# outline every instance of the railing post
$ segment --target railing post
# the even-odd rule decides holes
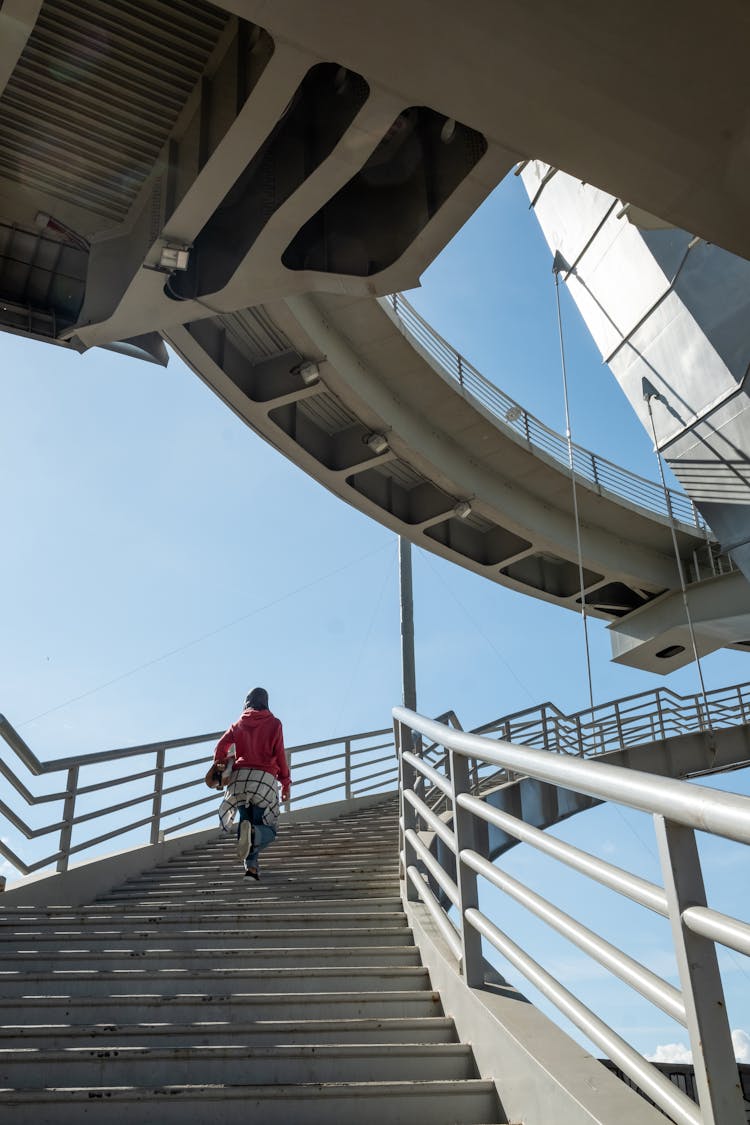
[[[60,855],[57,861],[56,869],[59,874],[68,870],[69,854],[75,810],[79,770],[77,765],[68,770],[66,786],[66,794],[63,811],[63,821],[60,832],[59,847]]]
[[[705,890],[694,831],[655,815],[654,819],[674,945],[692,1052],[696,1086],[704,1125],[744,1125],[745,1117],[739,1080],[714,941],[689,931],[682,921],[682,912],[689,906],[706,906]]]
[[[596,455],[592,453],[591,455],[591,460],[593,479],[594,483],[598,486],[600,486],[597,464],[597,459]]]
[[[351,740],[346,738],[345,743],[345,796],[347,800],[351,798],[352,794],[351,777]]]
[[[622,719],[619,705],[619,701],[614,701],[614,712],[616,725],[616,729],[619,742],[620,749],[625,749],[624,734],[622,724]]]
[[[542,707],[542,724],[543,746],[546,751],[550,751],[550,743],[548,727],[548,716],[546,702]]]
[[[402,827],[402,851],[400,857],[401,873],[404,880],[407,901],[415,902],[419,901],[418,892],[407,875],[408,867],[420,865],[414,848],[407,839],[407,831],[412,830],[417,831],[417,814],[412,805],[404,797],[405,791],[414,791],[417,773],[413,766],[403,760],[403,751],[411,749],[412,743],[411,730],[407,733],[403,725],[399,723],[399,798]]]
[[[658,689],[656,695],[657,710],[662,741],[668,736],[666,734],[662,702],[661,693]]]
[[[160,824],[164,779],[165,751],[162,747],[156,754],[156,760],[152,809],[150,843],[155,844],[159,842],[160,830]]]
[[[286,753],[287,763],[289,769],[290,775],[292,771],[292,751],[289,749]],[[284,811],[288,813],[291,808],[291,789],[290,791],[290,795],[288,799],[284,802]]]
[[[463,390],[463,374],[462,357],[460,353],[456,353],[457,357],[458,369],[458,377],[460,386]]]
[[[477,873],[466,866],[461,859],[462,849],[477,851],[477,836],[473,814],[458,805],[457,799],[460,794],[469,793],[469,771],[467,758],[451,749],[449,756],[453,810],[453,821],[456,843],[456,880],[459,898],[458,905],[461,927],[462,957],[462,971],[467,987],[480,987],[484,982],[484,969],[480,933],[466,921],[466,910],[479,908]]]

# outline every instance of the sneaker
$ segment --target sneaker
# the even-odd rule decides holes
[[[250,877],[257,881],[260,881],[260,877],[259,873],[257,869],[251,868],[246,868],[245,873],[245,877]]]
[[[252,827],[249,821],[243,820],[241,823],[236,848],[237,857],[244,863],[244,862],[251,850],[252,844]]]

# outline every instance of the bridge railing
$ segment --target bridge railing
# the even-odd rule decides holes
[[[402,294],[395,293],[380,299],[381,305],[391,314],[405,335],[435,362],[459,387],[464,394],[474,399],[499,422],[519,435],[532,450],[545,453],[567,469],[569,465],[568,443],[565,437],[544,424],[484,376],[434,329],[413,307]],[[577,477],[599,491],[606,491],[650,512],[676,521],[709,537],[705,523],[689,496],[670,488],[665,496],[660,484],[642,477],[574,443],[573,448],[574,471]],[[713,568],[715,562],[711,556],[708,561]]]
[[[70,858],[135,833],[152,844],[191,827],[215,820],[221,795],[206,788],[203,780],[212,759],[213,746],[224,731],[41,762],[5,717],[0,715],[0,735],[12,753],[0,761],[0,772],[13,792],[29,808],[56,806],[37,827],[2,800],[0,813],[9,829],[35,845],[46,837],[45,852],[27,860],[17,854],[6,839],[0,839],[0,855],[24,875],[55,865],[58,872],[67,870]],[[396,789],[397,775],[392,730],[387,728],[288,747],[286,753],[294,783],[286,810],[330,800],[345,799]],[[18,775],[23,772],[44,780],[35,793]]]
[[[750,799],[621,767],[497,741],[432,721],[402,707],[392,711],[400,764],[400,848],[407,900],[424,906],[456,960],[456,967],[470,987],[480,987],[484,980],[483,939],[531,983],[678,1125],[743,1125],[745,1119],[715,944],[750,955],[750,925],[707,906],[695,832],[711,833],[743,847],[750,843]],[[509,912],[499,909],[490,916],[480,908],[480,889],[488,885],[527,910],[689,1031],[700,1103],[699,1107],[497,924]],[[653,814],[663,881],[661,886],[560,840],[491,805],[472,792],[471,765],[474,761],[497,771],[522,774],[593,798]],[[494,826],[642,907],[670,920],[679,989],[641,962],[488,860],[488,826]],[[430,788],[439,791],[447,800],[447,813],[438,814],[423,797]],[[436,850],[428,844],[435,837],[445,846]],[[427,762],[423,747],[432,751]]]
[[[499,736],[506,741],[556,753],[589,758],[690,733],[707,732],[750,723],[750,682],[684,696],[664,687],[628,696],[568,715],[549,702],[502,717],[474,728],[471,733]],[[471,770],[476,792],[508,779],[505,771],[498,772],[486,763],[474,763]]]
[[[56,806],[41,825],[35,825],[0,799],[0,814],[11,829],[36,845],[41,838],[55,837],[54,849],[27,861],[13,850],[7,840],[0,839],[0,855],[25,875],[55,864],[58,871],[66,871],[71,857],[136,832],[152,843],[173,833],[210,821],[215,815],[218,797],[201,784],[218,732],[41,762],[6,719],[0,715],[0,735],[13,755],[0,762],[0,774],[27,807]],[[483,724],[470,733],[502,737],[506,741],[565,755],[589,757],[682,734],[750,723],[750,683],[683,697],[665,687],[634,695],[567,716],[549,702]],[[287,758],[295,780],[287,810],[326,800],[362,796],[395,788],[397,779],[392,731],[386,729],[352,734],[287,748]],[[470,762],[471,788],[476,795],[515,776],[479,760]],[[444,768],[448,754],[442,746],[423,746],[423,761],[437,770]],[[427,783],[423,795],[432,808],[444,808],[446,799],[439,788]],[[22,772],[57,784],[35,793],[18,775]],[[462,730],[458,716],[451,710],[436,719]]]

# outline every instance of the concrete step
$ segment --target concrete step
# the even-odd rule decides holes
[[[329,856],[333,858],[344,858],[350,854],[354,857],[377,855],[386,857],[389,863],[394,861],[394,846],[399,838],[396,830],[389,834],[367,839],[352,838],[351,834],[347,834],[337,841],[332,841],[311,835],[303,839],[291,837],[287,834],[279,833],[267,855],[277,857],[296,856],[300,858],[307,856]],[[173,857],[154,867],[163,870],[169,867],[208,867],[234,854],[236,832],[226,839],[225,847],[215,846],[202,854],[185,853]]]
[[[138,1046],[107,1048],[76,1047],[53,1051],[27,1046],[14,1050],[0,1049],[0,1085],[4,1090],[68,1086],[138,1086],[191,1084],[199,1074],[202,1083],[241,1084],[284,1084],[368,1081],[413,1081],[466,1079],[477,1077],[470,1048],[462,1044],[401,1044],[395,1051],[390,1044],[289,1046],[250,1047],[233,1039],[231,1043],[216,1046],[159,1048]]]
[[[240,930],[249,925],[267,928],[278,928],[282,916],[278,910],[254,908],[251,912],[235,906],[234,910],[181,911],[177,909],[135,912],[100,907],[87,913],[66,907],[65,912],[9,916],[0,921],[0,935],[23,930],[73,925],[87,930],[91,926],[106,926],[115,925],[124,927],[197,925],[225,931],[231,928]],[[305,929],[307,922],[314,928],[331,925],[353,928],[365,927],[380,928],[407,927],[406,918],[402,911],[348,911],[344,908],[317,911],[291,908],[283,912],[283,920],[289,920],[295,930]]]
[[[304,894],[311,897],[321,894],[324,890],[334,896],[344,881],[344,877],[333,879],[309,879],[273,878],[262,865],[261,883],[244,881],[244,866],[238,862],[232,871],[223,876],[202,882],[194,880],[172,880],[146,885],[131,885],[124,887],[118,895],[112,897],[112,901],[121,901],[131,898],[150,900],[156,898],[171,902],[186,897],[193,898],[200,897],[207,900],[213,897],[245,896],[251,892],[255,898],[265,897],[270,892],[278,893],[282,885],[292,895]],[[368,888],[385,893],[398,891],[398,882],[395,877],[388,880],[379,880],[370,884],[357,884],[365,895]]]
[[[238,873],[237,892],[215,897],[187,895],[159,901],[111,903],[105,900],[98,900],[85,910],[88,917],[97,911],[109,911],[121,917],[136,913],[190,912],[202,918],[228,917],[232,915],[246,915],[251,908],[254,915],[282,911],[292,917],[329,911],[338,915],[345,913],[401,913],[401,903],[399,895],[378,893],[367,896],[319,894],[314,897],[304,894],[305,888],[270,887],[247,879]]]
[[[133,879],[122,885],[122,891],[142,890],[149,893],[163,889],[171,893],[180,890],[194,888],[216,891],[222,888],[236,885],[237,873],[242,871],[242,865],[237,858],[232,866],[215,870],[213,873],[201,874],[177,872]],[[263,873],[266,882],[278,883],[280,879],[290,882],[304,881],[312,883],[325,882],[337,882],[347,879],[347,868],[343,863],[339,866],[327,865],[324,870],[320,865],[312,864],[295,866],[285,865],[283,869],[271,868],[263,858]],[[380,882],[398,884],[398,872],[389,863],[389,870],[384,872],[381,864],[373,864],[370,873],[360,868],[355,876],[354,883],[360,876],[368,881],[374,879]]]
[[[290,967],[281,972],[274,969],[233,968],[214,967],[197,971],[182,968],[144,969],[136,966],[118,971],[98,971],[94,969],[66,970],[47,973],[0,972],[0,997],[14,997],[37,995],[49,996],[108,995],[117,996],[147,992],[171,995],[188,991],[207,992],[230,989],[268,993],[290,993],[305,992],[407,989],[430,988],[427,970],[421,967],[348,967],[340,964],[334,967]]]
[[[217,955],[214,944],[204,940],[203,946],[195,946],[189,953],[184,949],[176,951],[163,942],[138,950],[124,947],[94,950],[84,947],[81,941],[69,943],[57,951],[27,949],[9,954],[0,950],[0,981],[8,973],[44,974],[95,970],[99,972],[130,971],[135,964],[144,970],[193,972],[198,976],[206,974],[209,968],[233,971],[248,968],[286,972],[295,967],[338,966],[345,976],[352,967],[375,966],[421,966],[419,954],[414,946],[326,946],[312,947],[238,946],[221,950]]]
[[[312,840],[303,845],[290,842],[278,837],[266,853],[269,859],[281,863],[293,860],[301,862],[307,858],[322,861],[343,862],[349,854],[356,862],[381,859],[388,864],[393,864],[398,836],[394,833],[392,838],[380,840],[376,843],[361,844],[350,839],[333,846]],[[200,872],[209,871],[234,859],[236,838],[224,851],[212,851],[203,856],[188,854],[176,856],[161,864],[156,865],[152,870],[157,871],[182,870]]]
[[[361,1019],[438,1017],[443,1015],[439,995],[430,989],[401,987],[386,991],[363,988],[359,993],[330,991],[285,993],[255,992],[245,985],[235,988],[225,980],[222,987],[212,991],[202,991],[187,980],[180,992],[165,995],[151,987],[139,987],[138,993],[123,994],[123,990],[114,988],[100,996],[84,992],[73,996],[30,994],[13,998],[0,993],[0,1026],[56,1026],[61,1029],[111,1023],[114,1016],[126,1024],[155,1023],[181,1024],[200,1022],[235,1022],[320,1019]]]
[[[317,1125],[331,1121],[355,1121],[360,1125],[470,1125],[500,1121],[494,1083],[475,1078],[459,1081],[390,1082],[359,1082],[284,1086],[220,1085],[156,1086],[146,1089],[102,1087],[97,1090],[71,1088],[4,1093],[0,1108],[0,1121],[8,1120],[17,1125],[80,1125],[82,1119],[101,1123],[103,1111],[121,1125],[150,1125],[157,1117],[160,1125],[185,1125],[187,1120],[195,1125],[219,1119],[228,1125],[258,1120],[267,1125]]]
[[[373,1019],[350,1019],[268,1020],[257,1022],[231,1022],[226,1019],[173,1025],[166,1022],[127,1024],[98,1024],[82,1027],[72,1025],[0,1025],[0,1047],[34,1046],[52,1048],[87,1046],[112,1048],[136,1043],[140,1046],[201,1046],[243,1043],[249,1048],[272,1045],[400,1043],[456,1043],[456,1035],[452,1019],[444,1016],[425,1016],[418,1018],[401,1017]]]
[[[120,927],[102,928],[98,924],[87,927],[14,930],[0,937],[0,957],[7,957],[15,950],[33,950],[39,957],[59,948],[75,949],[81,944],[93,951],[116,948],[139,950],[153,948],[156,944],[183,951],[205,949],[228,950],[242,946],[254,948],[273,947],[299,947],[314,948],[338,946],[380,946],[409,947],[414,943],[409,927],[355,927],[261,928],[255,925],[225,929],[218,933],[213,928],[192,926],[178,928],[166,923],[158,927]]]
[[[157,888],[126,887],[109,893],[102,901],[109,903],[142,904],[161,902],[190,901],[210,904],[212,899],[220,900],[229,895],[235,896],[253,894],[255,899],[260,900],[274,893],[278,895],[283,890],[285,896],[303,896],[306,900],[337,897],[348,900],[350,894],[356,897],[366,897],[370,894],[383,896],[398,891],[398,880],[392,877],[367,880],[353,880],[349,885],[345,879],[333,880],[321,877],[295,881],[285,877],[269,877],[264,870],[260,886],[254,881],[245,879],[242,866],[238,864],[236,870],[236,880],[232,878],[218,886],[200,885],[184,888],[170,884]]]

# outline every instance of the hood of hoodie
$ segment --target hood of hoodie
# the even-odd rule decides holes
[[[265,709],[261,710],[249,709],[243,712],[239,720],[238,725],[258,725],[276,719],[270,710]]]

